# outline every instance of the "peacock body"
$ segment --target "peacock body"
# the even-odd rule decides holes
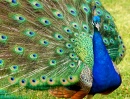
[[[39,90],[51,90],[51,92],[54,96],[67,98],[68,97],[74,99],[81,99],[88,94],[93,95],[97,93],[111,92],[117,88],[121,83],[121,78],[114,64],[119,64],[123,57],[125,52],[125,48],[122,40],[117,31],[113,18],[108,11],[106,11],[99,0],[1,0],[0,3],[0,98],[4,99],[4,95],[8,93],[12,94],[16,92],[21,91],[24,89]],[[65,93],[59,95],[58,91],[64,91],[62,90],[73,92],[73,94],[65,97]],[[8,96],[7,99],[11,99],[11,96]]]

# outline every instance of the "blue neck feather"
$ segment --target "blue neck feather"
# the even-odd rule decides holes
[[[90,95],[91,94],[101,93],[104,92],[108,90],[115,89],[120,86],[121,82],[121,78],[119,74],[115,71],[113,64],[110,57],[104,44],[101,36],[99,31],[95,28],[94,30],[93,43],[94,59],[93,73],[93,82],[92,87],[90,91]]]

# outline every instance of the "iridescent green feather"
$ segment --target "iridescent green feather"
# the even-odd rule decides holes
[[[74,85],[80,82],[81,84],[81,73],[87,68],[87,74],[88,79],[91,79],[87,84],[89,84],[88,90],[90,90],[92,85],[92,74],[91,74],[93,67],[94,62],[93,47],[93,41],[92,43],[93,33],[92,18],[94,14],[101,17],[100,31],[105,45],[113,62],[118,63],[121,61],[125,53],[125,48],[122,40],[118,33],[112,17],[104,8],[99,0],[37,0],[4,0],[0,1],[1,10],[0,8],[0,92],[6,90],[11,94],[19,92],[24,92],[23,96],[28,96],[28,91],[35,90],[45,90],[61,86],[65,87]],[[95,12],[93,12],[93,7],[97,6]],[[12,95],[8,97],[11,99]]]

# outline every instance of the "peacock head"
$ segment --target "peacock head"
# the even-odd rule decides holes
[[[99,32],[100,28],[100,24],[101,20],[99,16],[98,17],[97,15],[93,17],[92,25],[95,27],[93,28],[96,28]]]
[[[94,6],[92,10],[93,10],[93,13],[92,24],[94,27],[95,30],[96,28],[99,32],[101,20],[99,15],[96,14],[96,6]]]

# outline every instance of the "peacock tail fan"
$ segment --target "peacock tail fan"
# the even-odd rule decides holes
[[[86,83],[89,87],[88,88],[88,92],[91,88],[92,84],[92,71],[94,62],[93,47],[93,43],[92,41],[94,29],[92,24],[94,13],[101,17],[101,24],[100,30],[104,43],[113,62],[117,64],[121,61],[123,57],[125,52],[125,48],[122,40],[118,33],[117,29],[114,23],[113,17],[104,8],[99,0],[0,0],[0,91],[4,90],[8,93],[12,93],[24,90],[46,90],[60,86],[67,87],[74,85],[78,83],[82,80],[81,76],[85,71],[86,77]],[[97,10],[93,13],[94,6]]]

